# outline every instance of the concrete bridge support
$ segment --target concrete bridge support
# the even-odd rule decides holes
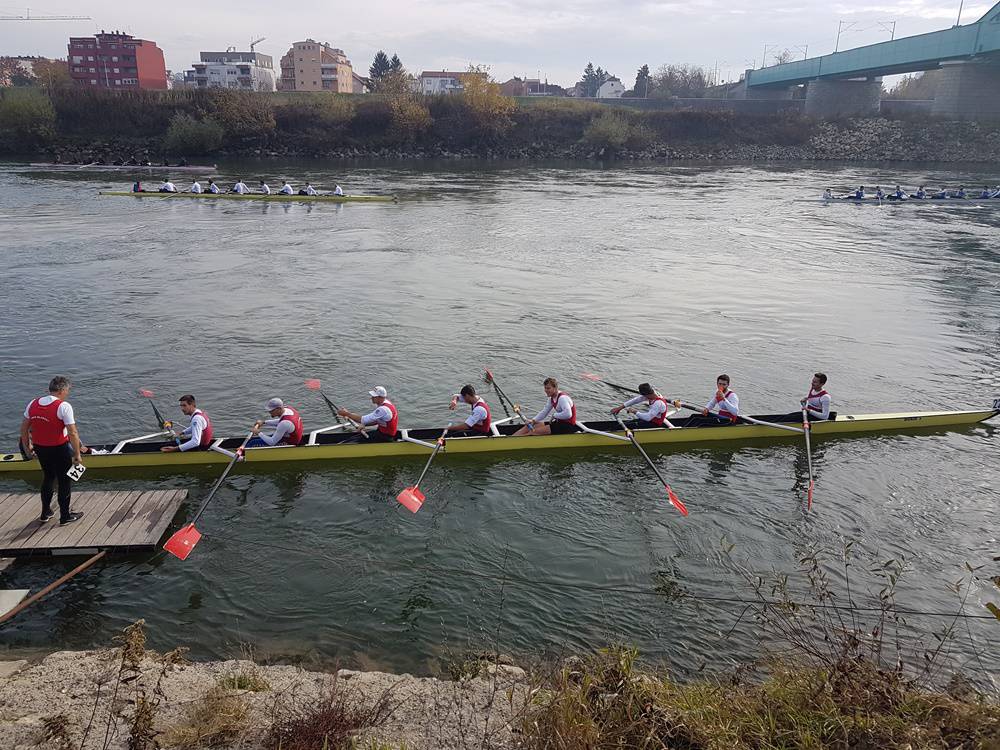
[[[945,62],[941,64],[940,77],[931,111],[935,115],[951,119],[1000,118],[1000,64],[973,61],[971,62]]]
[[[879,114],[882,89],[882,77],[845,80],[823,79],[812,80],[807,83],[805,111],[807,115],[822,118],[849,116],[870,116]]]

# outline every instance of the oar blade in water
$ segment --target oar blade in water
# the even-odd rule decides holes
[[[140,389],[139,391],[140,395],[147,398],[151,398],[155,395],[154,392],[148,389]]]
[[[669,500],[680,513],[684,516],[688,516],[689,513],[686,507],[675,494],[669,485],[665,485]]]
[[[164,545],[163,549],[183,561],[188,557],[202,536],[193,524],[188,524],[173,534]]]
[[[425,499],[425,495],[415,486],[404,488],[397,496],[397,501],[413,513],[417,513],[420,509]]]
[[[304,382],[306,388],[313,390],[321,390],[321,379],[306,379]]]

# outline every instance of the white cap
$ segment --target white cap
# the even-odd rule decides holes
[[[374,398],[375,397],[380,397],[384,398],[387,397],[387,391],[385,387],[381,386],[376,386],[371,390],[369,391],[369,395]]]
[[[269,411],[280,408],[283,408],[284,406],[282,399],[276,397],[268,400],[266,404],[266,409]]]

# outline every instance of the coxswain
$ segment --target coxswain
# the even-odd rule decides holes
[[[269,187],[264,180],[259,180],[259,191],[261,194],[270,195],[271,191]]]
[[[307,182],[305,187],[299,190],[298,195],[303,195],[314,196],[318,195],[317,191],[312,187],[311,183]]]
[[[365,415],[356,414],[345,409],[338,410],[337,414],[365,427],[376,425],[377,427],[375,431],[367,433],[370,440],[377,442],[390,442],[396,440],[398,429],[398,412],[394,404],[388,399],[386,387],[376,386],[368,393],[376,409]]]
[[[231,190],[231,192],[239,194],[246,194],[250,192],[248,187],[241,179],[236,182]]]
[[[456,424],[450,424],[444,429],[446,433],[450,432],[450,437],[488,436],[492,434],[491,427],[491,416],[489,406],[483,398],[478,395],[473,385],[467,384],[461,388],[460,393],[454,395],[449,405],[449,410],[455,410],[460,400],[471,406],[470,416],[463,422]]]
[[[514,436],[533,435],[540,436],[552,434],[568,434],[582,431],[577,423],[577,411],[574,403],[569,395],[559,390],[557,379],[548,376],[543,382],[543,388],[549,402],[533,419],[529,419],[527,424],[515,433]],[[543,421],[551,415],[552,420],[547,423]]]
[[[896,200],[905,200],[909,197],[907,193],[902,190],[901,186],[897,185],[891,197]]]
[[[257,420],[252,430],[254,437],[245,446],[249,448],[266,446],[285,445],[296,446],[300,444],[303,436],[303,423],[298,411],[292,407],[288,406],[279,398],[272,398],[267,401],[265,408],[272,418],[265,420]],[[273,432],[268,435],[260,435],[261,427],[273,428]]]
[[[702,411],[702,416],[707,416],[714,409],[718,409],[717,416],[735,423],[739,416],[739,400],[737,394],[729,389],[730,379],[728,375],[723,374],[717,377],[717,391]]]
[[[168,180],[170,179],[165,177],[158,189],[158,192],[164,193],[166,192],[171,193],[175,193],[177,192],[176,188],[173,183]]]
[[[833,193],[831,189],[827,188],[824,192],[822,196],[824,200],[830,200],[834,198]]]
[[[161,452],[174,452],[179,451],[184,452],[192,450],[207,450],[213,441],[213,429],[209,418],[201,409],[197,408],[196,401],[193,395],[188,394],[180,397],[179,401],[181,412],[190,418],[190,423],[188,427],[181,431],[179,437],[186,437],[187,441],[176,444],[161,447]]]
[[[344,192],[342,188],[338,183],[335,187],[333,194],[337,196],[343,196]]]
[[[667,418],[669,407],[668,399],[658,394],[649,383],[643,383],[638,386],[639,395],[628,400],[610,411],[616,415],[625,409],[636,416],[636,420],[627,424],[630,429],[643,429],[669,427],[671,426]],[[649,407],[644,411],[638,411],[631,408],[645,402]],[[675,400],[674,405],[679,408],[680,402]]]
[[[294,191],[291,185],[287,181],[283,181],[282,186],[279,191],[282,195],[293,195]]]
[[[914,196],[919,199],[925,199],[927,194],[924,186],[920,186],[916,192]]]
[[[200,194],[203,192],[202,187],[199,181],[194,180],[191,185],[188,191],[189,193]]]
[[[57,499],[60,511],[60,525],[65,525],[79,520],[84,514],[70,511],[72,480],[66,473],[73,467],[82,464],[81,454],[86,450],[80,440],[72,407],[67,400],[72,385],[67,377],[57,375],[49,383],[49,394],[31,401],[25,410],[20,432],[21,447],[26,459],[37,457],[42,469],[41,500],[42,506],[40,518],[41,523],[47,523],[54,515],[51,505],[54,488],[58,487]]]
[[[885,199],[886,195],[880,186],[876,186],[875,194],[875,198],[881,200]]]
[[[134,193],[139,193],[144,192],[140,181],[135,181],[130,191]]]
[[[211,194],[218,194],[222,192],[213,179],[210,179],[207,188],[207,192]]]
[[[809,392],[806,397],[800,400],[800,405],[808,410],[808,416],[811,421],[829,420],[830,415],[831,397],[825,389],[827,374],[816,372],[812,379]]]
[[[856,189],[853,197],[856,199],[866,199],[865,188],[862,184],[857,191]]]

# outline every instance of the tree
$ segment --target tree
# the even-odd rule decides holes
[[[390,61],[390,71],[397,73],[404,73],[405,70],[398,55],[394,53],[393,57]]]
[[[792,60],[793,54],[790,50],[786,48],[779,54],[774,56],[774,64],[777,65],[788,63]]]
[[[11,57],[0,57],[0,86],[27,86],[31,85],[35,82],[34,78],[22,64],[19,60]]]
[[[391,70],[391,65],[388,57],[383,50],[379,50],[375,56],[372,64],[369,69],[369,76],[373,91],[377,89],[379,84],[382,80]]]
[[[708,86],[708,76],[705,70],[699,66],[683,65],[662,65],[652,77],[650,89],[651,95],[656,98],[701,98]]]
[[[924,73],[904,76],[891,90],[883,93],[883,98],[894,99],[930,100],[935,98],[940,77],[940,71],[932,70]]]
[[[487,69],[479,66],[470,66],[465,74],[460,77],[463,87],[461,99],[467,109],[480,137],[488,140],[502,136],[513,125],[512,114],[516,107],[515,99],[503,95],[498,84],[490,78]]]
[[[645,64],[639,68],[637,72],[634,86],[632,91],[631,96],[644,98],[648,97],[650,86],[650,73],[649,66]]]
[[[73,83],[69,73],[68,63],[64,60],[57,60],[41,59],[34,62],[33,69],[36,84],[47,90],[51,90],[71,87]]]
[[[583,78],[576,84],[580,87],[582,96],[593,98],[597,96],[598,90],[602,84],[614,77],[613,75],[599,67],[595,69],[591,61],[588,63],[584,70]]]

